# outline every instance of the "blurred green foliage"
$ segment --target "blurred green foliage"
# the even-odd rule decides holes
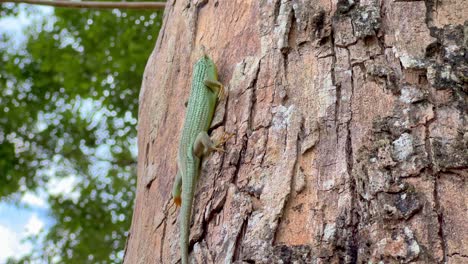
[[[10,263],[44,262],[49,263],[121,263],[127,232],[130,226],[136,182],[136,121],[138,110],[138,97],[144,67],[155,43],[161,24],[162,11],[144,11],[55,9],[52,15],[36,21],[24,32],[26,39],[16,46],[14,36],[0,35],[0,199],[14,199],[27,191],[46,190],[53,224],[41,238],[36,238],[34,252],[20,260],[10,260]],[[74,194],[48,192],[49,181],[69,177],[75,179]],[[16,16],[24,12],[37,13],[36,7],[19,8],[0,6],[0,16]]]

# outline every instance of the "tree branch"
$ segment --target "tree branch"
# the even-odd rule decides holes
[[[0,0],[0,3],[23,3],[37,5],[42,5],[58,7],[71,8],[81,8],[104,9],[141,9],[157,9],[161,10],[165,8],[166,2],[112,2],[90,1],[72,1],[56,0],[52,1],[44,0]]]

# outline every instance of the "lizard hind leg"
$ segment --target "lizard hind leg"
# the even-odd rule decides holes
[[[182,184],[182,176],[180,172],[181,171],[179,171],[176,176],[173,187],[172,192],[173,199],[174,205],[175,203],[178,208],[181,204],[181,200]]]

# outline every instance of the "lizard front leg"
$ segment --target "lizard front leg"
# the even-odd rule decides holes
[[[206,79],[205,81],[204,79],[204,84],[218,96],[219,100],[223,100],[225,98],[226,94],[226,92],[223,84],[216,80],[214,80]]]

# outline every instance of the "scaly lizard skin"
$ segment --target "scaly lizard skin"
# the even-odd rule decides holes
[[[218,78],[215,64],[205,53],[195,64],[193,71],[191,90],[187,107],[186,114],[179,146],[177,160],[178,173],[175,180],[172,193],[175,205],[181,205],[179,220],[180,222],[180,245],[182,264],[188,264],[190,221],[193,199],[196,185],[200,172],[200,165],[202,156],[210,153],[214,150],[220,150],[207,134],[209,128],[215,111],[216,104],[218,99],[224,96],[224,86],[216,79]]]

